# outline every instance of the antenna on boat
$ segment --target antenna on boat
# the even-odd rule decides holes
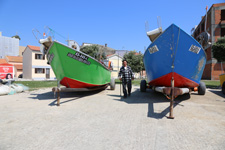
[[[67,41],[69,41],[69,34],[68,32],[68,37]]]
[[[49,35],[50,30],[48,26],[45,26],[44,29],[45,36],[48,37]]]
[[[149,30],[149,24],[147,20],[145,23],[145,32],[147,33]]]
[[[206,6],[206,11],[205,24],[204,31],[207,32],[206,28],[207,20],[207,14],[208,6]]]
[[[147,25],[146,30],[147,35],[149,38],[151,42],[152,40],[152,42],[158,38],[156,37],[159,37],[160,36],[162,32],[161,21],[160,16],[158,16],[157,19],[158,28],[154,30],[149,31],[148,28],[148,23],[146,23],[146,27]]]
[[[159,16],[157,16],[157,20],[158,28],[161,28],[162,30],[161,17]]]

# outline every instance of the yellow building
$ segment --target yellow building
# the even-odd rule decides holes
[[[112,72],[111,73],[111,77],[116,78],[118,78],[118,74],[120,69],[122,66],[122,61],[123,57],[117,54],[115,54],[107,56],[107,58],[110,62],[111,61],[113,68]]]
[[[19,56],[23,57],[21,56],[23,56],[23,52],[25,51],[26,47],[24,46],[19,46]]]
[[[42,58],[42,54],[40,51],[40,47],[36,46],[34,46],[28,45],[25,49],[24,53],[23,54],[23,78],[26,79],[40,80],[51,79],[56,79],[55,76],[55,75],[50,65],[47,64],[47,60],[44,56],[44,58]]]

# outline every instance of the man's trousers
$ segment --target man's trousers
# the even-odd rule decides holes
[[[127,80],[129,81],[123,81],[122,84],[124,97],[127,97],[127,91],[130,96],[132,85],[131,80]],[[127,90],[126,88],[127,86]]]

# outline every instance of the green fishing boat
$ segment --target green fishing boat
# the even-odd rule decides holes
[[[68,46],[61,43],[57,41],[52,41],[51,37],[48,37],[48,38],[40,40],[41,46],[43,53],[47,58],[48,62],[51,66],[59,83],[64,86],[68,88],[81,89],[93,89],[106,88],[109,84],[112,90],[115,88],[115,83],[114,79],[111,79],[111,70],[105,64],[86,54],[78,50],[77,45]]]

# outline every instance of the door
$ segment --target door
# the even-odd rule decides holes
[[[50,79],[50,68],[46,68],[46,79]]]

